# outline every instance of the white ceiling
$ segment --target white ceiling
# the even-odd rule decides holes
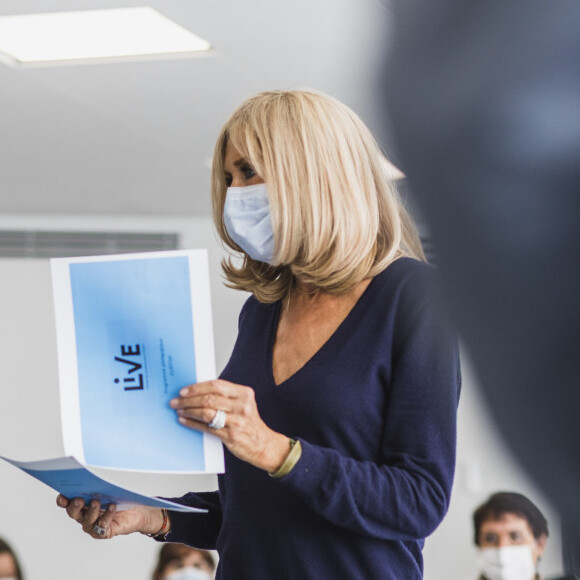
[[[390,33],[390,11],[385,0],[150,0],[146,2],[95,0],[0,0],[0,15],[149,5],[210,42],[214,48],[208,56],[14,69],[0,62],[0,214],[45,214],[198,215],[209,214],[209,161],[218,129],[242,98],[264,89],[310,87],[332,94],[356,110],[376,133],[384,137],[380,115],[380,96],[375,89],[376,78],[386,52]]]

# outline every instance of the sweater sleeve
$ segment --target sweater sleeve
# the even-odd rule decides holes
[[[181,543],[201,549],[215,549],[218,534],[221,526],[222,516],[219,492],[190,493],[178,498],[165,498],[183,505],[207,509],[207,513],[170,512],[171,529],[166,541],[176,543]]]
[[[440,308],[431,300],[407,310],[400,316],[392,355],[392,372],[386,387],[388,398],[383,420],[382,457],[377,461],[360,461],[346,456],[335,450],[314,445],[302,440],[302,455],[292,471],[280,480],[280,484],[292,489],[319,515],[335,524],[364,535],[387,540],[414,540],[424,538],[434,531],[447,511],[450,497],[455,463],[456,415],[460,385],[459,360],[457,342],[443,321]]]

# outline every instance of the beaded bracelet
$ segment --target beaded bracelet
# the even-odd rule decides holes
[[[162,507],[162,512],[163,520],[161,528],[155,533],[145,534],[146,535],[157,540],[161,540],[163,541],[167,539],[167,536],[170,530],[168,513],[166,509]]]

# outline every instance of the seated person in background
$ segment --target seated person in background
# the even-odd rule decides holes
[[[548,535],[547,520],[535,504],[522,494],[510,492],[499,492],[490,496],[488,500],[477,508],[473,514],[474,532],[474,540],[479,549],[479,566],[481,573],[479,580],[542,580],[537,571],[538,561],[543,552]]]
[[[212,580],[215,567],[215,561],[212,555],[209,551],[194,548],[181,544],[168,543],[163,545],[159,552],[157,564],[151,580]]]
[[[0,579],[5,580],[23,580],[22,572],[16,555],[10,546],[5,541],[0,538]]]

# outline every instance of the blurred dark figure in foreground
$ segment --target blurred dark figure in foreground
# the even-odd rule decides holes
[[[554,503],[564,518],[567,568],[577,574],[580,558],[580,195],[580,0],[503,0],[499,2],[466,2],[462,0],[394,0],[392,6],[397,34],[381,89],[386,98],[400,163],[432,235],[449,303],[499,428],[526,469]]]

